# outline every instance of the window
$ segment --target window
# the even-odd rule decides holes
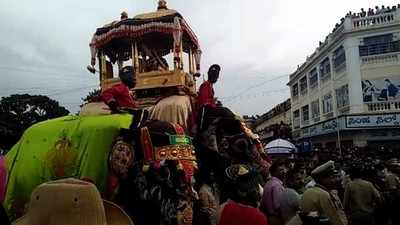
[[[346,60],[345,51],[343,47],[344,46],[341,46],[335,50],[333,56],[333,61],[334,67],[335,69],[339,69],[344,65],[345,65]]]
[[[364,45],[359,46],[359,53],[361,57],[364,56],[383,54],[394,52],[400,52],[400,41],[393,41],[393,34],[385,34],[387,35],[383,35],[368,37],[363,39],[363,41]]]
[[[348,106],[349,106],[349,93],[348,86],[347,84],[335,90],[336,92],[337,106],[338,108],[342,108]]]
[[[309,105],[305,105],[307,106],[303,106],[302,109],[302,120],[305,124],[306,123],[309,121]]]
[[[317,69],[315,68],[312,70],[311,71],[309,75],[309,82],[310,88],[314,88],[318,86],[318,76]]]
[[[382,43],[386,43],[392,41],[393,37],[393,34],[387,34],[383,35],[380,35],[368,37],[364,38],[363,41],[364,45],[372,45]]]
[[[294,128],[300,128],[300,112],[301,111],[297,110],[293,112],[293,119],[294,117],[293,124]]]
[[[292,86],[292,94],[293,98],[297,98],[299,93],[298,87],[298,83],[296,83],[296,84]]]
[[[308,89],[307,82],[307,78],[305,75],[304,77],[300,79],[300,91],[302,95],[306,95],[307,93],[307,87]]]
[[[299,110],[296,110],[296,112],[295,110],[293,114],[294,118],[299,118],[300,117],[300,113]]]
[[[312,117],[314,119],[319,118],[320,114],[320,111],[319,100],[320,99],[316,100],[311,103]]]
[[[325,80],[330,78],[331,76],[331,67],[329,58],[328,57],[326,58],[321,62],[320,67],[320,74],[321,80]]]
[[[332,96],[332,94],[330,93],[324,96],[323,97],[322,104],[323,102],[323,113],[325,114],[329,113],[333,111]]]

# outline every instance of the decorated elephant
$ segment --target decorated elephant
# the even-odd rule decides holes
[[[164,225],[187,225],[192,224],[193,207],[192,207],[197,195],[193,188],[193,176],[197,166],[196,161],[196,153],[192,143],[191,137],[185,135],[184,130],[181,126],[161,121],[151,120],[138,124],[132,123],[130,129],[123,129],[110,155],[109,162],[112,174],[116,182],[111,191],[114,200],[117,204],[121,205],[132,218],[135,224]]]
[[[191,224],[192,210],[192,203],[196,195],[192,188],[192,178],[196,165],[194,148],[190,137],[186,136],[181,126],[159,121],[147,121],[147,112],[140,110],[129,113],[100,116],[69,116],[46,121],[33,126],[26,131],[21,139],[11,150],[6,157],[7,166],[9,170],[9,180],[6,197],[4,204],[11,218],[15,219],[23,215],[32,192],[36,186],[48,181],[68,177],[74,177],[94,183],[98,188],[104,197],[122,205],[132,218],[136,224]],[[148,209],[142,213],[136,210],[141,207]]]

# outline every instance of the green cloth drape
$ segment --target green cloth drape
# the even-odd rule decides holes
[[[128,114],[116,114],[114,115],[82,117],[76,116],[68,116],[42,122],[34,125],[27,130],[25,132],[20,140],[11,150],[6,156],[6,160],[9,171],[9,178],[6,197],[4,204],[12,219],[20,216],[30,199],[30,196],[35,187],[41,183],[66,177],[73,177],[83,179],[88,179],[94,182],[101,192],[105,191],[108,173],[108,156],[113,144],[114,139],[119,133],[120,128],[128,128],[132,120],[132,116]]]

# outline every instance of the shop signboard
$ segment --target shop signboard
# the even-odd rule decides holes
[[[331,133],[336,132],[338,127],[336,119],[332,119],[332,120],[327,121],[307,128],[307,135],[305,136],[304,134],[306,133],[303,133],[303,137],[310,136],[309,137],[321,135]]]
[[[350,116],[346,116],[346,128],[352,129],[367,128],[372,128],[393,127],[400,127],[400,114],[384,114],[382,115],[366,115]]]

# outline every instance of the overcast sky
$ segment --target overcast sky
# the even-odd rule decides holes
[[[320,40],[324,40],[334,26],[349,10],[358,12],[361,7],[368,8],[377,5],[395,5],[399,1],[389,0],[374,1],[362,0],[233,0],[168,0],[168,6],[179,11],[186,19],[199,38],[203,53],[202,66],[205,73],[210,64],[217,63],[222,66],[221,79],[216,85],[216,94],[225,104],[240,114],[262,114],[289,97],[288,80],[288,75],[314,51]],[[0,0],[0,97],[16,93],[45,94],[58,101],[72,112],[78,111],[81,100],[88,92],[98,86],[98,78],[85,71],[90,59],[88,44],[96,28],[119,18],[120,11],[127,11],[130,17],[136,14],[155,10],[157,0],[56,0]]]

